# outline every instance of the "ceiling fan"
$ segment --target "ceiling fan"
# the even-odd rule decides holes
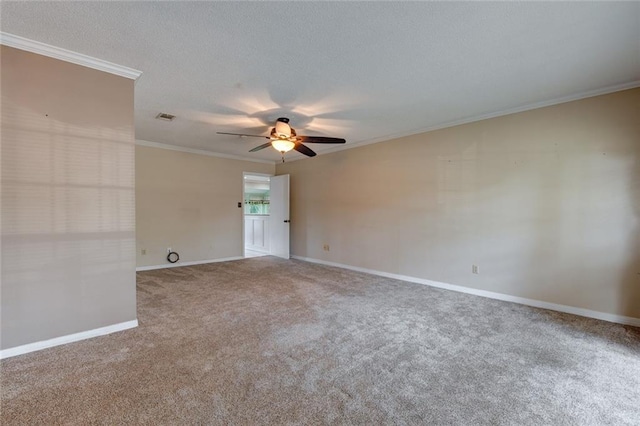
[[[347,140],[339,138],[312,136],[307,136],[297,135],[295,130],[289,124],[289,119],[285,117],[281,117],[276,120],[275,126],[271,131],[270,136],[255,135],[221,132],[217,132],[217,134],[232,135],[243,137],[256,137],[269,139],[270,141],[252,149],[248,152],[255,152],[271,146],[281,153],[284,163],[284,154],[293,149],[307,156],[311,157],[316,156],[315,152],[303,144],[303,142],[308,143],[337,144],[344,144]]]

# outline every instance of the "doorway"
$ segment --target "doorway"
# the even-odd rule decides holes
[[[287,259],[290,258],[289,188],[290,176],[286,175],[274,176],[256,173],[244,172],[243,177],[243,254],[245,258],[272,255]]]
[[[243,237],[244,245],[244,258],[264,256],[270,254],[270,175],[244,173],[243,190],[243,199],[244,233]]]

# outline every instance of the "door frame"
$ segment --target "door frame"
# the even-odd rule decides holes
[[[252,172],[243,172],[242,179],[242,190],[241,209],[242,221],[241,219],[242,225],[241,230],[241,244],[242,250],[241,254],[242,258],[245,258],[245,253],[246,249],[245,244],[245,195],[246,197],[245,190],[245,180],[246,176],[253,176],[268,177],[270,178],[276,175],[272,174]]]
[[[271,255],[287,259],[291,259],[290,246],[290,174],[285,174],[272,177],[270,181],[270,198],[271,202],[269,227],[270,243],[269,243]]]

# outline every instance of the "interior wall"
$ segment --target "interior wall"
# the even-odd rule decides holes
[[[291,219],[292,251],[294,255],[447,283],[640,319],[640,88],[481,121],[278,165],[277,174],[291,174]],[[472,274],[472,265],[479,266],[479,274]]]
[[[134,189],[134,84],[132,80],[9,47],[1,46],[1,180],[2,243],[0,348],[5,349],[129,321],[136,320]]]
[[[168,247],[180,254],[180,262],[204,261],[242,256],[243,231],[243,209],[237,206],[243,201],[243,172],[274,174],[276,165],[208,156],[136,145],[136,215],[137,267],[152,266],[169,264],[166,258]]]

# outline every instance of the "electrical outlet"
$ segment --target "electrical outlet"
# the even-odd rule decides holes
[[[146,255],[146,249],[142,248],[144,249],[141,249],[141,255]]]
[[[326,251],[330,251],[330,246],[327,244],[326,243],[323,247],[323,250]]]
[[[168,247],[170,248],[167,248],[167,253],[171,253],[172,252],[172,248]]]
[[[472,273],[475,274],[479,274],[479,269],[478,265],[472,265]]]

